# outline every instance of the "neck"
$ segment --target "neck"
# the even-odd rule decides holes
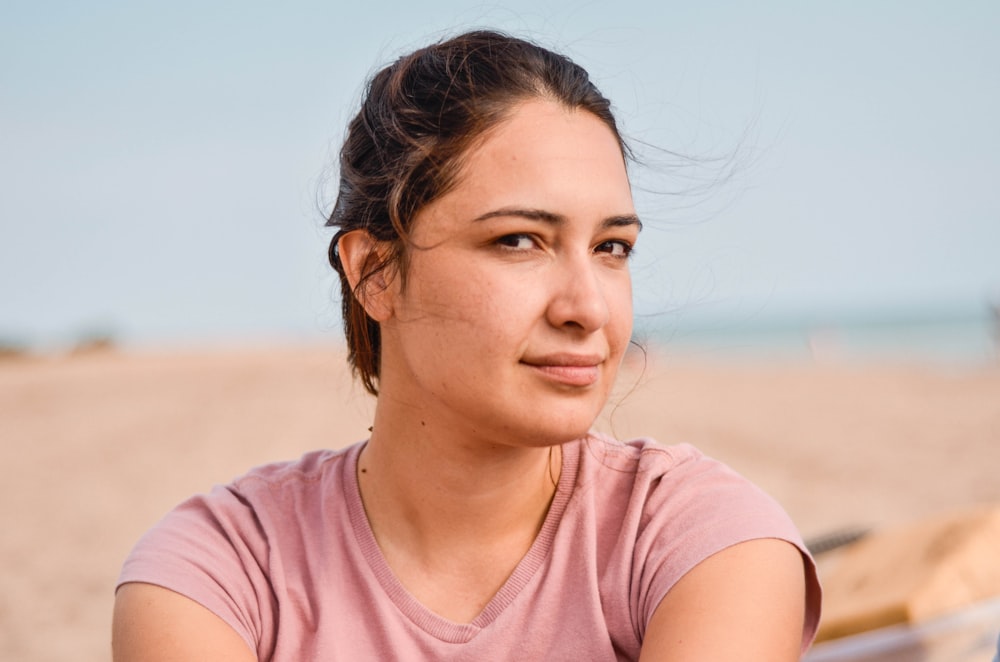
[[[376,414],[372,436],[360,458],[358,468],[359,486],[371,526],[383,551],[399,550],[422,559],[447,561],[467,552],[471,557],[482,553],[485,548],[519,549],[519,555],[528,550],[545,518],[561,472],[561,449],[557,447],[520,447],[478,439],[454,426],[435,426],[433,421],[422,421],[420,416],[407,416],[380,401]]]

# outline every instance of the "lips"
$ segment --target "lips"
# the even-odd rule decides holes
[[[548,355],[523,359],[522,363],[528,366],[545,378],[562,385],[579,387],[592,385],[597,382],[600,376],[600,365],[605,360],[601,355],[558,353]]]

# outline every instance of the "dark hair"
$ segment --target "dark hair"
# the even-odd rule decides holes
[[[348,126],[348,134],[340,153],[340,177],[337,201],[325,225],[339,228],[329,246],[329,261],[340,276],[344,325],[350,365],[368,391],[377,396],[381,345],[379,324],[367,315],[358,297],[367,280],[389,268],[405,279],[408,236],[414,214],[455,186],[463,156],[475,140],[504,120],[518,102],[534,98],[550,99],[572,109],[584,109],[601,119],[615,135],[625,157],[628,153],[606,98],[595,87],[584,69],[567,58],[528,41],[492,31],[473,31],[431,45],[404,56],[375,74],[369,83],[360,110]],[[365,230],[390,249],[381,255],[370,255],[359,283],[352,292],[336,247],[341,236],[353,230]]]

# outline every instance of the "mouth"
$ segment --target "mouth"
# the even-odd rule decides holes
[[[521,362],[549,381],[566,386],[581,387],[589,386],[597,382],[600,377],[600,367],[604,360],[600,355],[570,354],[561,353],[535,357],[525,358]]]

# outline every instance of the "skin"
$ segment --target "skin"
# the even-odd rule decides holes
[[[380,323],[383,343],[379,396],[372,435],[359,460],[359,482],[366,512],[383,554],[399,580],[427,608],[458,623],[475,619],[533,543],[553,495],[561,464],[559,445],[585,434],[605,403],[630,337],[632,313],[628,255],[640,230],[618,141],[598,118],[542,99],[522,103],[467,154],[458,186],[417,213],[406,281],[391,273],[369,281],[361,297],[368,313]],[[803,563],[796,549],[782,541],[764,540],[737,545],[704,561],[681,580],[659,606],[647,628],[641,659],[674,661],[718,659],[797,660],[804,608]],[[159,587],[133,583],[119,589],[114,620],[114,660],[255,659],[245,644],[224,622],[192,601]],[[342,237],[339,250],[352,284],[358,283],[369,251],[385,249],[358,230]]]
[[[422,210],[415,219],[405,288],[400,279],[374,284],[364,296],[368,313],[381,324],[383,347],[380,393],[372,437],[361,458],[360,488],[374,533],[390,566],[407,589],[431,610],[455,621],[471,621],[499,589],[533,541],[553,495],[559,470],[552,447],[585,434],[607,399],[631,333],[631,288],[627,257],[639,230],[622,155],[613,134],[597,118],[546,102],[525,103],[466,156],[460,185]],[[365,233],[351,233],[341,244],[341,256],[357,256],[356,273],[372,245]]]

